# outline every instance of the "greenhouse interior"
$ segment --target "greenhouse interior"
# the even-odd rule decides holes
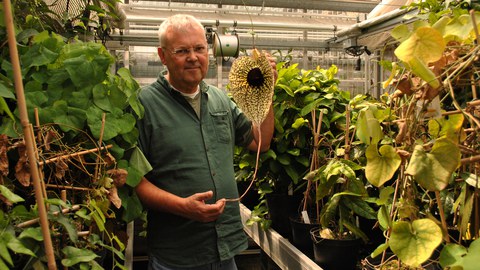
[[[267,270],[295,270],[478,269],[480,258],[480,34],[480,0],[167,0],[2,0],[0,27],[1,47],[0,72],[0,269]]]

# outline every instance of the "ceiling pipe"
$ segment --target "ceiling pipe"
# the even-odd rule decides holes
[[[263,9],[261,10],[248,10],[243,7],[239,9],[232,6],[225,7],[225,6],[218,7],[204,6],[194,6],[196,7],[188,6],[174,6],[168,5],[162,2],[157,5],[150,5],[134,3],[126,4],[120,4],[124,9],[155,10],[174,10],[180,12],[207,12],[211,13],[213,12],[217,13],[232,14],[234,15],[239,14],[245,14],[249,12],[253,14],[259,14],[259,13],[263,16],[283,16],[307,18],[325,19],[332,20],[354,21],[357,22],[358,18],[351,17],[353,15],[331,14],[320,14],[312,12],[297,11],[297,12],[278,11],[278,9],[272,10]]]
[[[323,31],[334,31],[338,28],[334,25],[328,25],[304,18],[291,18],[285,17],[275,18],[259,16],[237,15],[233,18],[229,14],[224,15],[217,13],[212,14],[197,12],[188,12],[198,19],[203,25],[207,25],[227,27],[232,27],[235,23],[236,27],[243,28],[241,27],[249,28],[288,29],[318,30]],[[167,10],[156,11],[151,14],[146,10],[140,10],[124,9],[127,23],[138,23],[155,24],[159,25],[167,18],[177,13],[173,10]],[[268,19],[271,21],[260,21],[263,19]]]
[[[377,5],[379,1],[358,1],[352,0],[348,1],[322,0],[304,0],[300,1],[284,0],[265,0],[261,1],[255,0],[210,0],[207,4],[228,5],[249,6],[272,7],[281,8],[304,9],[329,10],[332,11],[344,11],[351,12],[368,13],[374,9]],[[205,0],[171,0],[163,2],[193,3],[205,4]]]

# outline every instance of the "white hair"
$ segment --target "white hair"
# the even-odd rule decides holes
[[[178,31],[183,31],[192,27],[197,27],[201,29],[205,32],[205,30],[203,26],[198,19],[190,15],[184,14],[177,14],[167,18],[166,20],[162,22],[158,30],[158,34],[160,46],[162,47],[166,46],[166,42],[165,37],[168,29],[171,28]]]

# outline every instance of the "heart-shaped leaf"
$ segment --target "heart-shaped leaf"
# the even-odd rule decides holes
[[[440,256],[440,263],[442,267],[452,269],[456,269],[457,266],[459,269],[468,270],[473,270],[478,269],[478,262],[480,259],[480,240],[477,239],[470,244],[468,250],[463,246],[456,244],[447,244],[442,250]]]
[[[433,221],[429,219],[420,219],[412,222],[412,223],[405,221],[397,221],[392,227],[391,237],[389,241],[390,248],[398,257],[401,260],[406,264],[413,267],[417,267],[430,258],[433,252],[442,241],[443,236],[441,228]]]
[[[420,61],[426,64],[436,61],[442,56],[446,45],[440,32],[435,29],[431,27],[419,27],[411,36],[399,45],[395,51],[395,55],[401,60],[407,63],[411,61],[413,57],[417,57]]]
[[[406,171],[406,174],[412,175],[417,182],[423,187],[431,191],[438,191],[442,190],[447,186],[452,174],[458,167],[460,163],[461,154],[459,148],[450,140],[444,138],[436,141],[433,146],[431,151],[428,154],[421,145],[417,145],[415,148]]]
[[[377,145],[372,144],[368,147],[366,151],[367,163],[365,170],[365,175],[368,181],[375,186],[379,187],[392,178],[394,174],[397,170],[401,163],[401,158],[396,152],[394,148],[390,145],[382,145],[377,152]]]

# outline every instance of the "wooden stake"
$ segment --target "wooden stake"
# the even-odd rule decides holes
[[[480,155],[475,155],[477,156],[473,156],[461,159],[461,163],[462,165],[478,162],[480,162]]]
[[[51,188],[63,189],[62,192],[68,190],[86,191],[92,192],[96,189],[82,187],[68,186],[62,185],[50,184],[46,184],[46,187]]]
[[[448,243],[450,242],[450,238],[448,234],[448,230],[446,220],[444,211],[443,204],[441,200],[440,192],[439,191],[435,191],[435,196],[437,201],[437,205],[440,215],[442,227],[443,233],[444,231],[444,240]]]
[[[346,107],[346,123],[345,142],[345,151],[344,158],[349,161],[350,145],[349,131],[350,125],[350,109],[348,105]]]
[[[114,145],[106,145],[108,146],[86,150],[74,153],[61,156],[49,159],[44,161],[40,161],[39,164],[40,166],[54,162],[58,160],[59,159],[64,159],[82,155],[96,152],[100,150],[111,148]]]
[[[103,113],[102,116],[102,123],[99,137],[98,144],[99,149],[101,148],[103,141],[103,137],[105,125],[106,113]],[[99,164],[100,162],[100,156],[97,156],[96,164],[95,169],[94,181],[96,181],[100,172],[99,170],[100,170]]]
[[[41,226],[47,263],[50,270],[55,270],[57,269],[52,242],[50,234],[47,214],[41,187],[41,182],[39,170],[33,143],[35,143],[30,139],[34,136],[31,132],[33,128],[29,122],[25,98],[21,73],[21,68],[19,60],[16,40],[10,0],[4,0],[4,14],[7,31],[9,50],[13,71],[18,109],[26,143],[27,152],[30,163],[30,172],[32,176],[35,192],[35,196],[38,207],[40,224]]]
[[[40,219],[38,218],[30,220],[29,220],[19,224],[15,227],[22,228],[33,225],[39,222]],[[62,213],[64,214],[69,212],[72,211],[76,211],[80,209],[80,205],[74,205],[69,209],[63,209],[61,212]],[[54,215],[58,215],[60,212],[61,211],[57,211],[52,214]]]

